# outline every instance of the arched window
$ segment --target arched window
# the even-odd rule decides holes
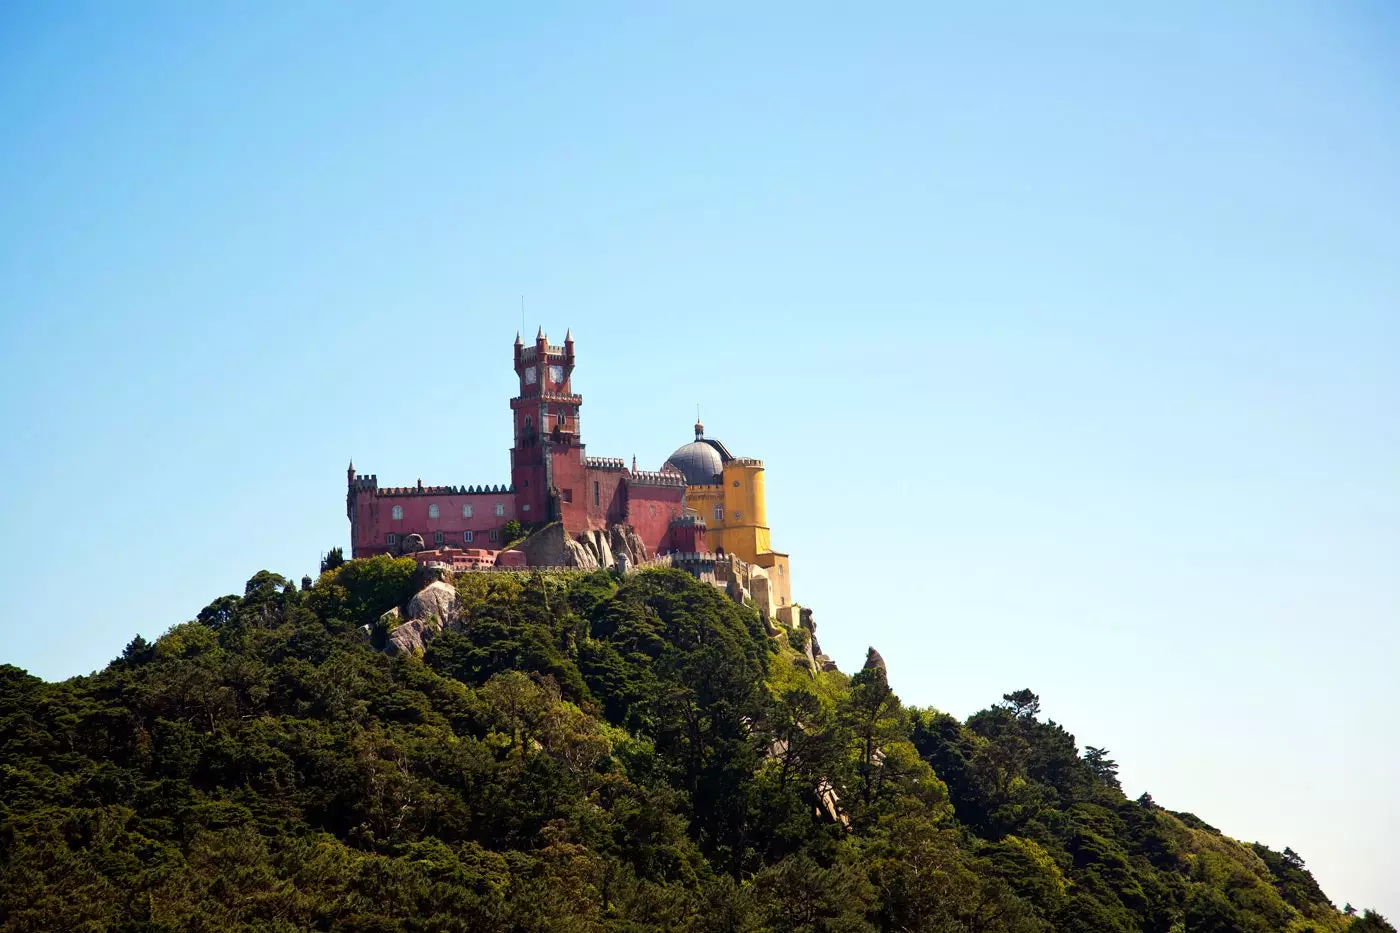
[[[498,517],[504,516],[505,512],[504,504],[500,502],[495,502],[495,515]]]
[[[429,504],[428,513],[428,517],[431,519],[439,518],[440,513],[438,504]]]
[[[473,507],[469,504],[462,505],[462,518],[471,518],[473,515]]]
[[[396,505],[392,507],[391,515],[393,520],[402,520],[403,516],[403,511],[402,506]]]

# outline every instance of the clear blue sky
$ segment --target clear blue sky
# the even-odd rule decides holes
[[[0,9],[0,388],[0,659],[55,679],[102,667],[137,631],[152,638],[265,567],[298,578],[349,534],[343,504],[346,459],[390,484],[508,482],[510,347],[526,295],[528,328],[576,335],[588,450],[657,465],[689,436],[697,400],[712,435],[767,462],[774,543],[792,553],[797,595],[815,608],[822,645],[849,671],[876,644],[904,700],[966,715],[1025,685],[1041,693],[1045,712],[1120,761],[1126,790],[1199,815],[1234,835],[1300,851],[1332,897],[1400,915],[1400,746],[1394,700],[1400,649],[1400,20],[1391,3],[1075,4],[574,4],[491,11],[481,4],[20,3]]]

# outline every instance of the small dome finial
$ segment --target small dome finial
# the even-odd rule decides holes
[[[699,403],[697,403],[697,417],[694,427],[697,440],[703,436],[704,427],[701,420]]]

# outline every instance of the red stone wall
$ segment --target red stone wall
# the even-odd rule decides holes
[[[512,519],[520,519],[514,494],[507,492],[451,495],[426,492],[395,495],[378,495],[372,490],[358,490],[355,502],[356,516],[351,556],[359,557],[388,552],[387,533],[397,533],[400,541],[409,534],[421,534],[427,548],[435,548],[435,531],[444,533],[443,546],[488,548],[505,542],[490,540],[490,533]],[[429,507],[432,503],[439,506],[439,518],[429,518]],[[395,521],[391,515],[395,505],[403,509],[403,518]],[[472,505],[472,517],[463,517],[463,505]],[[466,543],[463,532],[473,531],[473,542]],[[494,508],[498,502],[503,506],[503,514],[498,516]]]
[[[627,511],[625,519],[641,538],[647,549],[649,557],[671,548],[668,531],[671,519],[683,513],[684,486],[650,486],[629,484],[627,488]]]
[[[586,511],[586,522],[589,530],[602,530],[625,521],[627,508],[626,471],[598,469],[588,470],[585,479]]]

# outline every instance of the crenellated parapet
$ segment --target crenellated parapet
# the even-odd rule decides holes
[[[643,486],[670,487],[685,487],[686,483],[683,475],[668,471],[629,471],[628,484]]]
[[[564,362],[569,355],[564,346],[546,345],[545,352],[550,362]],[[535,345],[523,346],[519,349],[521,362],[535,362],[538,358],[538,351]]]
[[[514,493],[514,487],[499,484],[491,485],[455,486],[425,486],[420,483],[416,486],[404,487],[389,487],[373,489],[377,497],[402,497],[440,495],[476,495],[507,494]]]
[[[622,458],[593,457],[586,457],[584,461],[586,468],[592,470],[617,471],[618,472],[624,471],[628,468]]]
[[[745,467],[763,469],[764,465],[761,459],[742,457],[735,457],[727,462],[725,466]]]

